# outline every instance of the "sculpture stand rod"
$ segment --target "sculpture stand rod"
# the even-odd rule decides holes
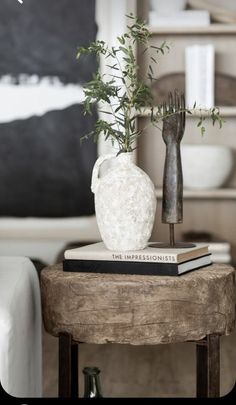
[[[174,224],[169,224],[169,230],[170,242],[170,246],[173,247],[175,246],[175,242],[174,229]]]

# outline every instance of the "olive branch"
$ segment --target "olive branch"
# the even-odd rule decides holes
[[[148,107],[150,110],[150,119],[152,124],[158,128],[158,124],[169,114],[163,112],[162,106],[155,106],[150,84],[155,80],[159,80],[154,76],[154,64],[158,64],[158,57],[169,51],[168,43],[164,42],[159,46],[150,45],[149,41],[151,34],[144,21],[143,21],[131,14],[127,16],[130,21],[130,25],[127,25],[127,32],[117,38],[119,45],[115,47],[109,47],[104,41],[100,40],[94,41],[87,47],[78,47],[77,58],[78,60],[82,54],[92,54],[96,55],[97,59],[104,58],[106,66],[110,72],[102,75],[98,69],[94,75],[92,80],[87,83],[84,89],[85,98],[84,103],[84,114],[92,114],[92,108],[96,103],[99,107],[98,111],[110,116],[109,122],[103,119],[98,119],[93,130],[80,139],[84,140],[92,137],[96,143],[102,133],[107,141],[109,138],[113,144],[117,141],[119,152],[132,152],[135,148],[137,138],[144,132],[145,128],[139,129],[136,126],[136,119],[138,114],[141,113],[143,107]],[[223,121],[218,107],[207,110],[198,108],[199,120],[197,125],[200,129],[202,136],[205,132],[204,122],[206,118],[206,112],[211,119],[213,124],[218,123],[221,129]],[[142,44],[144,53],[148,52],[149,63],[144,79],[140,77],[138,64],[134,49],[137,44]],[[196,102],[192,109],[185,109],[186,113],[193,114],[196,109]]]

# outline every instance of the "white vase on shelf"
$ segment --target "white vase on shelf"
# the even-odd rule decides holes
[[[194,189],[198,190],[218,188],[224,186],[232,171],[234,162],[232,149],[224,145],[211,145],[183,144],[181,149],[183,173],[183,184],[185,189]]]
[[[156,198],[154,185],[148,175],[133,162],[133,153],[122,153],[118,155],[106,155],[99,158],[96,162],[93,170],[91,188],[95,195],[95,209],[98,226],[103,241],[108,249],[117,251],[140,250],[146,247],[150,238],[155,218],[156,206]],[[113,166],[100,178],[99,175],[99,170],[103,162],[112,159]]]

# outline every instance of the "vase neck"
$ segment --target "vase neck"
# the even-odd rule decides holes
[[[123,152],[125,153],[120,153],[116,158],[115,160],[116,164],[123,165],[134,163],[134,154],[131,152]]]
[[[100,371],[98,368],[94,367],[86,367],[83,369],[84,379],[84,397],[96,398],[97,397],[102,397],[100,380],[99,373],[100,375]]]

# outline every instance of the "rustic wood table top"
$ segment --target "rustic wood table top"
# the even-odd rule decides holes
[[[71,334],[74,341],[88,343],[115,343],[141,345],[150,344],[170,343],[199,340],[210,334],[227,335],[233,331],[235,319],[235,269],[228,265],[216,264],[175,277],[165,276],[149,276],[106,274],[70,273],[62,271],[62,263],[42,269],[41,278],[41,288],[44,324],[47,331],[55,337],[64,332]]]

